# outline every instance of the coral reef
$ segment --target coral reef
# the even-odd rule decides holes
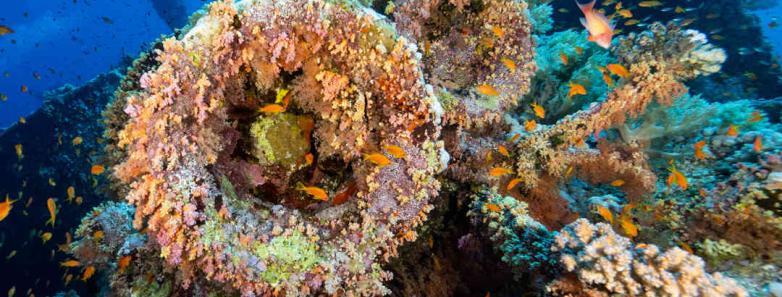
[[[368,296],[393,294],[439,296],[476,294],[472,285],[459,283],[496,267],[509,284],[499,289],[509,293],[522,288],[548,289],[551,295],[746,296],[743,286],[757,283],[707,272],[705,259],[738,260],[757,254],[772,255],[778,240],[765,252],[755,235],[724,240],[716,232],[733,228],[738,232],[756,228],[766,236],[779,235],[771,204],[779,198],[782,158],[765,151],[759,161],[732,174],[731,181],[744,180],[743,187],[728,183],[713,191],[709,200],[678,204],[662,195],[692,195],[696,186],[661,190],[675,168],[690,175],[699,165],[682,153],[694,145],[685,141],[697,129],[753,129],[769,125],[765,119],[736,125],[735,117],[754,119],[756,114],[710,103],[688,92],[683,82],[718,72],[727,56],[697,31],[681,29],[676,23],[650,25],[648,31],[620,36],[609,53],[587,41],[585,34],[570,30],[550,34],[551,1],[476,1],[402,0],[387,4],[386,17],[360,2],[319,0],[241,0],[210,3],[178,37],[167,38],[135,62],[105,113],[107,152],[116,192],[126,202],[105,204],[84,218],[71,253],[84,264],[97,266],[111,282],[115,294],[279,296],[326,295]],[[709,153],[732,162],[755,161],[754,133],[737,137],[710,136]],[[675,235],[662,241],[644,232],[655,228]],[[717,117],[693,121],[696,106]],[[692,242],[698,252],[673,247],[675,240]],[[471,274],[454,262],[466,255],[475,262],[462,266],[477,270]],[[608,220],[613,224],[592,224],[580,217]],[[766,145],[777,147],[782,137],[769,136]],[[583,86],[586,94],[571,94],[575,84]],[[614,224],[610,213],[618,213],[622,222]],[[630,237],[651,244],[632,244]],[[730,218],[720,222],[710,215]],[[669,218],[658,214],[671,209]]]
[[[566,271],[575,272],[584,287],[601,288],[612,294],[640,296],[747,296],[747,292],[733,280],[718,273],[710,274],[705,271],[704,264],[701,259],[679,248],[675,248],[662,252],[657,246],[643,244],[633,245],[628,239],[615,234],[609,225],[599,223],[594,225],[582,218],[566,227],[556,236],[553,250],[562,253],[560,260]]]
[[[414,228],[422,222],[431,208],[427,201],[436,194],[438,184],[432,176],[443,169],[437,141],[437,102],[426,87],[413,46],[398,38],[390,25],[370,11],[357,7],[313,1],[265,2],[211,3],[208,15],[203,16],[181,40],[166,39],[157,54],[158,68],[141,76],[142,91],[127,98],[125,111],[131,117],[119,135],[119,146],[128,150],[128,158],[114,168],[116,176],[131,186],[127,200],[137,207],[133,226],[146,228],[170,267],[175,267],[185,287],[199,275],[242,291],[243,295],[260,295],[283,291],[291,295],[323,291],[331,293],[377,294],[387,292],[381,282],[389,277],[377,263],[393,257],[399,244],[416,238]],[[388,145],[399,146],[406,154],[379,166],[363,157]],[[320,185],[334,199],[320,203],[299,190],[301,184]],[[311,152],[316,163],[290,168],[297,160],[303,152]],[[275,115],[255,110],[277,103],[285,110]],[[291,89],[281,102],[275,103],[274,89]],[[274,7],[301,7],[305,10],[279,10]]]

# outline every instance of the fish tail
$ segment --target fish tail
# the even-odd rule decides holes
[[[45,225],[47,225],[51,224],[52,227],[54,227],[55,221],[54,222],[54,217],[50,218],[50,219],[46,221]]]
[[[577,0],[575,0],[576,3],[583,13],[586,13],[591,12],[595,4],[596,0],[591,0],[590,2],[582,4]]]

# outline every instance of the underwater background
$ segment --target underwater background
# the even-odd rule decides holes
[[[782,33],[782,3],[772,0],[652,1],[600,0],[591,11],[573,1],[527,0],[244,0],[240,1],[168,0],[132,1],[34,0],[7,2],[0,13],[0,294],[11,296],[765,296],[782,296]],[[602,32],[610,44],[603,47],[594,32]]]

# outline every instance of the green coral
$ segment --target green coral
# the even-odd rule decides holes
[[[322,261],[318,255],[317,250],[317,245],[310,241],[300,231],[294,231],[289,234],[282,235],[274,238],[268,243],[262,243],[256,242],[253,247],[254,254],[264,261],[266,265],[266,269],[261,275],[262,279],[271,284],[276,285],[283,281],[288,279],[292,273],[303,271],[307,271],[312,268],[318,263]]]
[[[705,240],[697,245],[697,246],[703,255],[705,259],[712,263],[716,263],[728,260],[740,258],[744,255],[744,246],[740,244],[732,244],[722,239],[718,241],[713,241],[709,239],[705,239]]]
[[[172,285],[170,280],[166,280],[162,283],[158,283],[157,281],[148,281],[144,278],[139,277],[133,282],[130,297],[163,297],[170,296],[172,291]]]
[[[275,115],[259,117],[250,127],[250,132],[253,143],[252,153],[259,161],[263,165],[279,165],[285,168],[291,168],[300,163],[304,156],[310,149],[309,143],[298,124],[302,116],[285,113],[275,114]]]

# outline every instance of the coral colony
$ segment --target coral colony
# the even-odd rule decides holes
[[[698,31],[682,29],[676,22],[651,24],[645,32],[616,35],[608,50],[590,40],[587,30],[552,32],[548,1],[497,0],[469,1],[403,0],[389,3],[384,16],[363,3],[346,0],[231,0],[213,2],[192,18],[180,37],[163,39],[157,48],[137,59],[105,112],[107,170],[113,177],[112,189],[120,199],[100,205],[84,217],[68,250],[81,266],[97,268],[114,296],[370,296],[391,294],[388,283],[398,276],[387,268],[406,246],[431,239],[452,196],[472,230],[463,230],[458,245],[463,251],[487,243],[503,268],[535,290],[553,296],[759,296],[768,284],[780,280],[761,261],[779,261],[782,241],[779,194],[782,189],[782,133],[759,112],[739,103],[709,103],[689,91],[684,82],[718,72],[727,55]]]

